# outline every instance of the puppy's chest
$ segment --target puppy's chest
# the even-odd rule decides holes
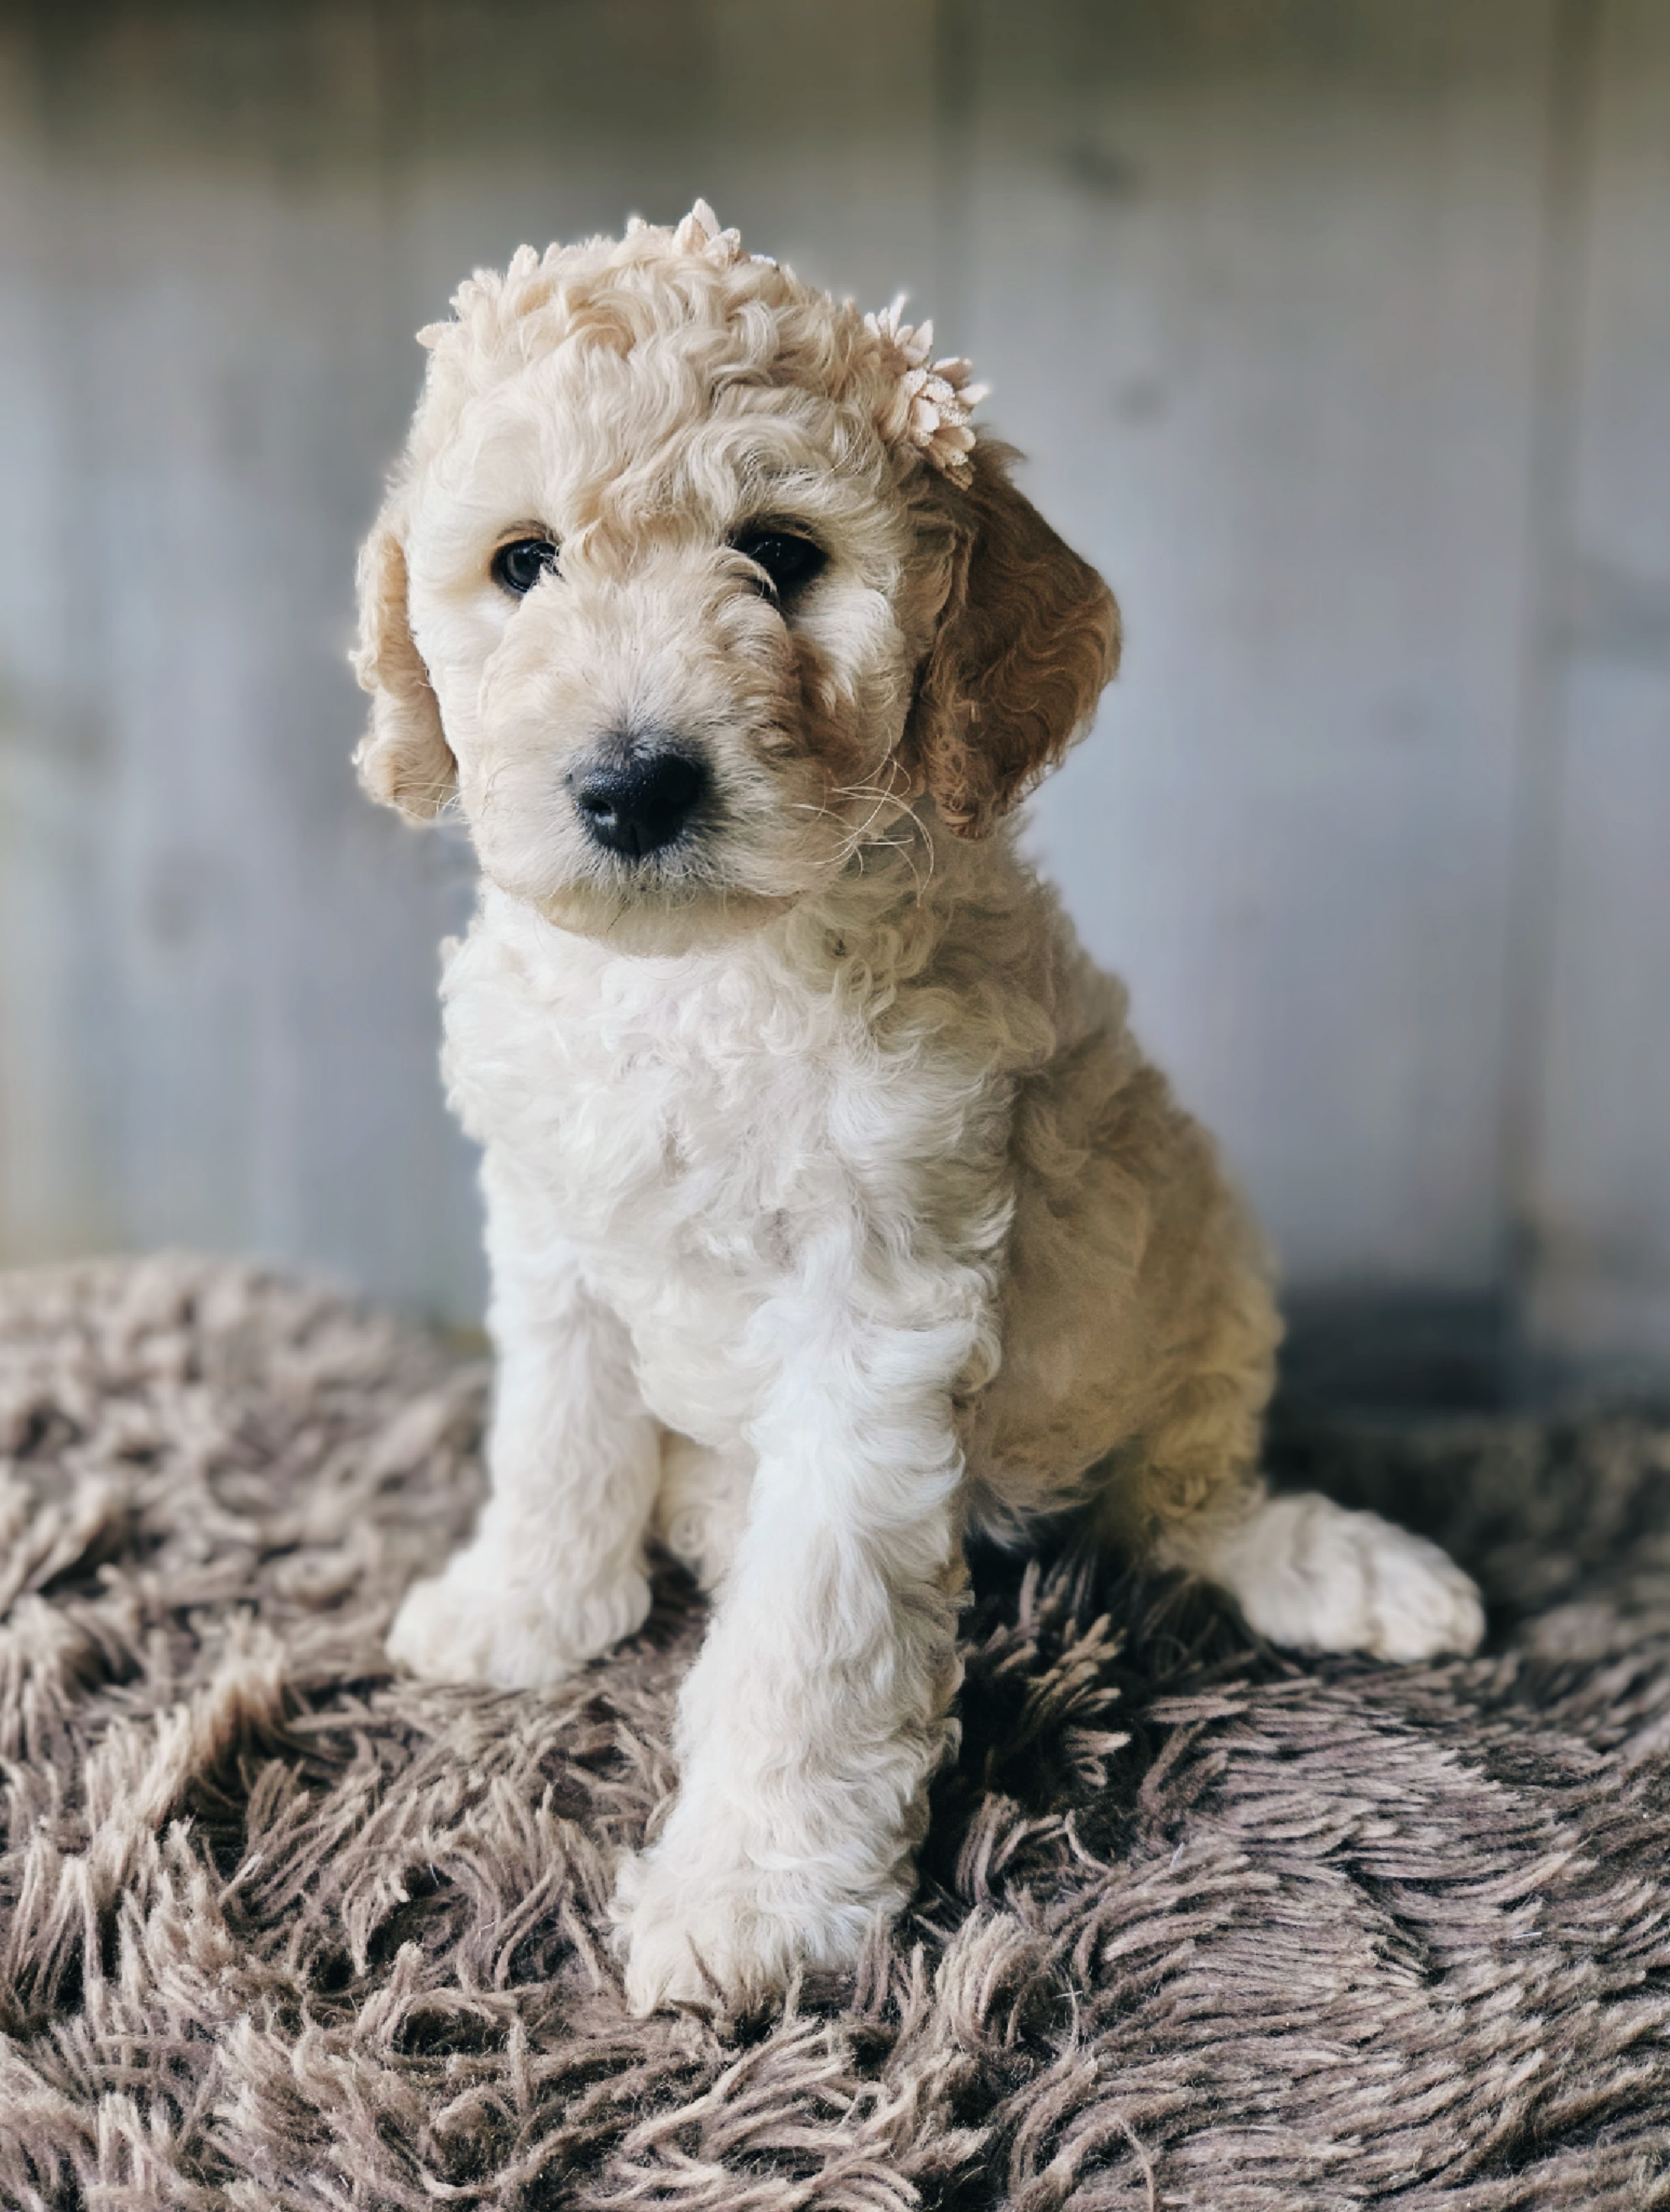
[[[670,1266],[729,1291],[766,1286],[797,1265],[812,1242],[838,1235],[957,1241],[954,1216],[965,1206],[984,1212],[995,1198],[1005,1133],[978,1073],[917,1035],[884,1035],[820,993],[759,963],[600,961],[588,945],[540,960],[490,958],[472,942],[454,960],[448,989],[448,1071],[452,1097],[471,1133],[514,1162],[519,1182],[550,1206],[559,1226],[610,1279],[641,1278],[646,1293]]]

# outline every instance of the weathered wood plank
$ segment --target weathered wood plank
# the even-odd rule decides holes
[[[1557,831],[1547,888],[1550,947],[1527,1205],[1534,1277],[1529,1322],[1534,1342],[1561,1364],[1625,1361],[1661,1371],[1670,1364],[1670,11],[1653,0],[1608,0],[1598,56],[1599,88],[1586,180],[1577,394],[1569,501],[1552,551],[1561,587],[1550,609],[1558,720]]]
[[[1546,11],[1509,3],[1390,10],[1368,2],[1332,9],[1123,10],[990,6],[975,213],[978,356],[1043,494],[1122,591],[1130,637],[1126,671],[1094,737],[1039,802],[1042,839],[1096,950],[1130,975],[1139,1024],[1228,1141],[1296,1279],[1486,1285],[1500,1266],[1497,1086],[1532,381]]]

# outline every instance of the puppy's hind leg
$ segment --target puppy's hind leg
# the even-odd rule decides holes
[[[703,1590],[714,1590],[736,1553],[745,1528],[753,1475],[752,1462],[741,1449],[727,1452],[713,1450],[681,1434],[667,1431],[662,1439],[661,1480],[651,1527],[655,1538],[692,1573]]]
[[[1410,1662],[1476,1650],[1484,1629],[1484,1613],[1477,1587],[1439,1547],[1368,1511],[1349,1510],[1315,1492],[1271,1498],[1256,1484],[1225,1508],[1171,1529],[1157,1549],[1161,1563],[1185,1566],[1222,1588],[1234,1601],[1251,1629],[1276,1644],[1303,1651],[1362,1653],[1390,1662]]]
[[[1137,1538],[1158,1565],[1184,1568],[1221,1588],[1234,1600],[1250,1628],[1275,1644],[1301,1651],[1365,1654],[1395,1662],[1473,1652],[1484,1633],[1484,1613],[1477,1587],[1439,1547],[1369,1512],[1349,1510],[1314,1492],[1271,1498],[1257,1466],[1274,1331],[1259,1322],[1262,1297],[1245,1297],[1225,1305],[1216,1333],[1202,1336],[1202,1355],[1181,1363],[1163,1410],[1119,1458],[1104,1507],[1114,1530]]]

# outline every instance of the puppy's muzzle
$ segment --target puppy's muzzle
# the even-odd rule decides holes
[[[590,837],[603,848],[630,859],[640,859],[672,843],[686,830],[705,790],[708,777],[701,762],[686,752],[663,744],[637,741],[598,752],[570,777],[575,806]]]

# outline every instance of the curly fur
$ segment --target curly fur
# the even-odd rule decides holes
[[[476,924],[446,963],[447,1071],[452,1102],[482,1148],[498,1374],[490,1497],[471,1543],[406,1600],[390,1649],[419,1674],[523,1686],[558,1682],[645,1618],[644,1536],[656,1525],[717,1588],[715,1621],[680,1695],[680,1797],[615,1901],[636,2002],[781,1986],[801,1966],[841,1966],[909,1893],[930,1778],[953,1749],[963,1535],[1084,1506],[1109,1534],[1221,1581],[1259,1629],[1294,1645],[1417,1656],[1476,1642],[1482,1622],[1472,1585],[1430,1547],[1372,1518],[1265,1504],[1255,1467],[1277,1328],[1258,1249],[1210,1147],[1131,1042],[1119,988],[1094,970],[999,819],[1082,729],[1118,654],[1112,596],[1017,492],[1001,451],[927,404],[916,343],[753,259],[700,208],[674,233],[643,227],[473,279],[440,331],[405,461],[365,554],[362,675],[377,697],[361,769],[372,792],[422,817],[454,786],[485,878]],[[606,748],[671,740],[703,764],[708,789],[686,834],[630,860],[589,836],[572,787]],[[816,539],[827,565],[805,595],[780,608],[731,538],[765,520]],[[518,599],[492,580],[495,548],[530,532],[559,544],[558,565]]]

